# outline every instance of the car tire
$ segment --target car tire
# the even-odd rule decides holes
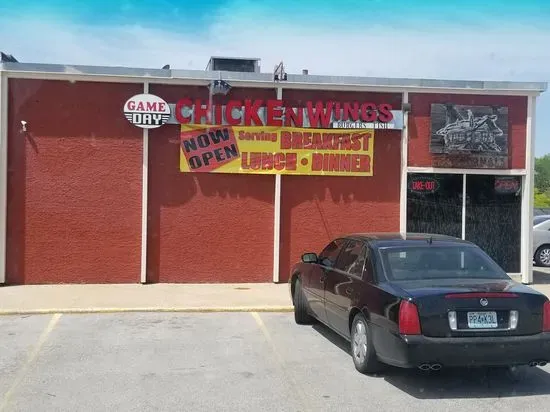
[[[377,358],[374,347],[370,328],[363,313],[358,313],[354,318],[351,329],[351,353],[355,367],[360,373],[369,374],[380,372],[382,369],[382,364]]]
[[[537,266],[546,267],[550,267],[550,245],[544,245],[540,247],[539,248],[535,254],[535,262]]]
[[[309,313],[306,299],[302,288],[300,279],[297,279],[295,283],[294,296],[294,315],[296,324],[304,325],[313,323],[313,317]]]

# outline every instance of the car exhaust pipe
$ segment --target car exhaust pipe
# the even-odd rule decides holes
[[[442,365],[438,363],[432,364],[426,363],[419,365],[419,369],[425,371],[433,370],[436,371],[441,369],[442,367]]]
[[[530,361],[528,365],[531,367],[539,366],[542,367],[546,366],[548,362],[545,360],[532,360],[534,361]]]

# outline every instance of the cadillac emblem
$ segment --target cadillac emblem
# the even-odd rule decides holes
[[[486,307],[488,304],[488,300],[485,298],[481,298],[480,301],[481,306],[482,306]]]

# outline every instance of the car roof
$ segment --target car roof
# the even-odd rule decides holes
[[[416,244],[420,242],[426,242],[431,238],[432,242],[436,242],[447,245],[459,244],[464,245],[472,245],[471,242],[455,237],[445,235],[429,233],[419,233],[383,232],[374,232],[372,233],[361,233],[349,234],[342,237],[348,239],[352,238],[360,240],[367,241],[373,245],[382,247],[387,246],[403,246],[412,244]]]

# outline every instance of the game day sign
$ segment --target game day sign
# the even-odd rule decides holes
[[[200,173],[277,174],[349,176],[373,176],[373,160],[374,130],[364,129],[351,130],[337,129],[321,129],[271,126],[239,126],[181,125],[180,168],[182,172]]]

